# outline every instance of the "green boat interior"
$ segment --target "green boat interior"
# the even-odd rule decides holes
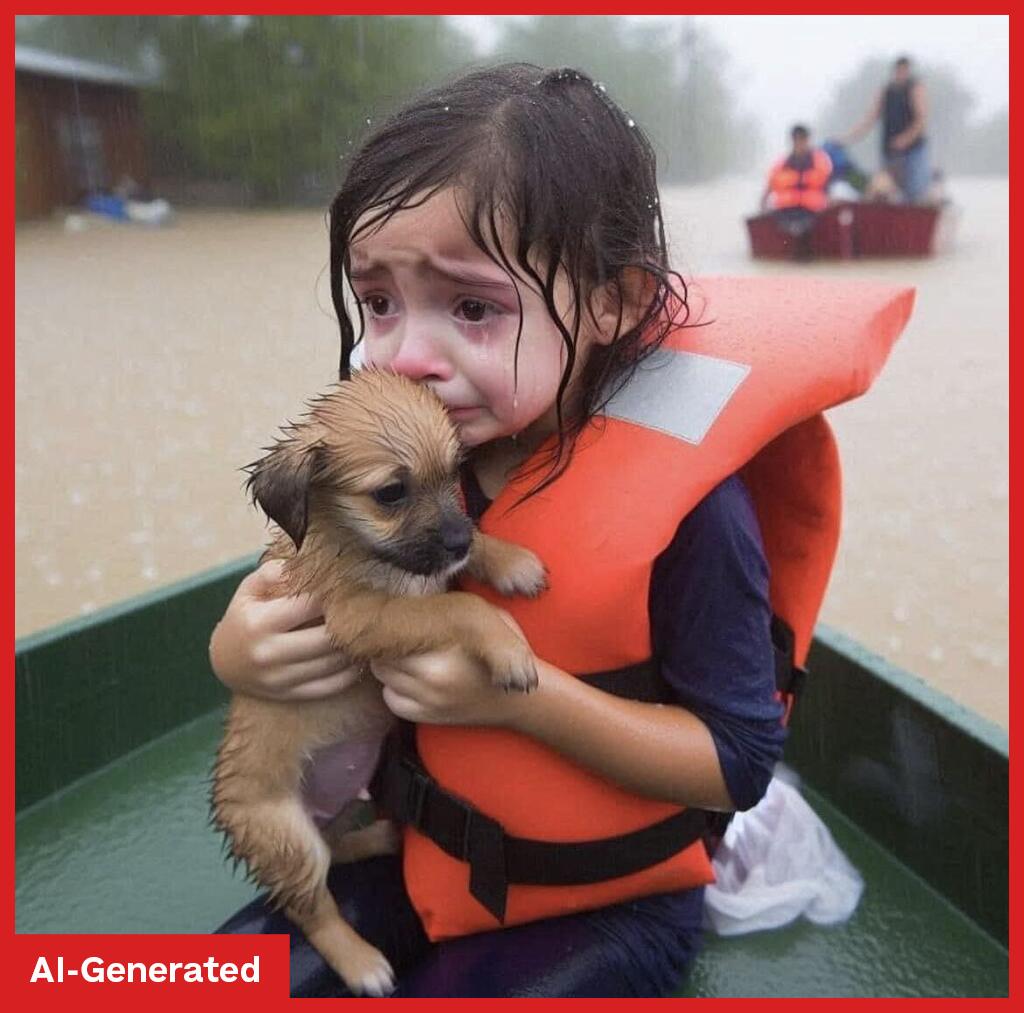
[[[851,920],[828,928],[802,921],[786,928],[727,938],[711,937],[679,996],[756,997],[1008,996],[1008,747],[1005,733],[824,626],[816,639],[785,758],[803,779],[803,792],[866,882],[864,896]],[[248,558],[78,621],[24,639],[16,645],[17,932],[25,933],[189,933],[209,931],[256,893],[223,856],[221,840],[207,825],[207,782],[227,696],[208,670],[207,637],[241,576],[255,561]]]

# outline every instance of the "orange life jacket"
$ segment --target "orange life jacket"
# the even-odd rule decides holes
[[[822,211],[827,205],[826,187],[832,171],[831,160],[821,148],[812,148],[811,153],[811,166],[803,170],[795,169],[790,163],[791,155],[777,162],[770,172],[769,185],[773,195],[773,208],[802,207],[812,211]]]
[[[678,328],[580,437],[568,468],[551,486],[512,509],[508,509],[537,476],[508,485],[480,520],[482,530],[533,548],[549,568],[549,589],[536,600],[506,598],[467,580],[464,585],[512,613],[538,657],[576,675],[619,669],[651,659],[647,592],[654,561],[671,541],[681,521],[720,481],[740,470],[754,502],[770,567],[770,603],[794,631],[796,663],[804,664],[836,550],[840,515],[840,472],[835,443],[821,411],[867,391],[911,313],[913,289],[792,278],[705,279],[691,287],[691,307],[706,326]],[[423,765],[444,789],[496,820],[510,836],[550,842],[578,842],[627,834],[681,812],[678,806],[633,795],[528,737],[501,729],[418,725],[415,739]],[[500,921],[469,892],[469,867],[408,826],[404,838],[405,886],[430,938],[436,940],[597,907],[652,893],[688,888],[714,880],[707,850],[701,840],[638,872],[605,881],[567,886],[508,885],[504,921]]]

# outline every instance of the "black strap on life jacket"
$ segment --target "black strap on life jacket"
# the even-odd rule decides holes
[[[710,851],[723,833],[730,815],[689,808],[656,823],[622,835],[578,842],[553,842],[517,837],[506,833],[500,823],[440,785],[425,768],[417,752],[413,724],[401,721],[387,742],[370,790],[374,799],[390,818],[413,827],[451,856],[470,865],[469,893],[500,922],[504,922],[509,884],[560,886],[582,885],[625,876],[660,863],[704,838]],[[614,695],[646,702],[671,702],[672,694],[653,661],[582,677],[586,682]],[[793,694],[802,671],[792,664],[793,633],[783,621],[773,619],[772,632],[776,653],[776,681],[781,692]]]
[[[790,626],[777,615],[773,615],[771,622],[771,635],[775,658],[776,687],[786,703],[786,720],[788,721],[794,703],[801,691],[808,674],[807,670],[795,664],[795,636]]]
[[[661,676],[657,664],[652,660],[624,668],[583,676],[584,681],[614,695],[643,702],[671,703],[676,699],[671,688]],[[771,618],[770,631],[774,656],[776,689],[786,697],[798,697],[808,673],[806,669],[795,664],[795,636],[790,626],[780,617],[773,614]]]
[[[627,875],[662,862],[701,839],[709,816],[701,809],[688,809],[636,831],[612,837],[578,842],[550,842],[507,835],[500,823],[445,789],[425,770],[415,750],[413,726],[403,721],[397,730],[398,744],[389,742],[370,793],[389,817],[414,827],[449,855],[470,865],[469,893],[500,922],[504,921],[509,883],[555,886],[582,885]]]

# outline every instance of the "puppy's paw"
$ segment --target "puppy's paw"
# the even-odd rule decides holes
[[[533,598],[540,594],[547,586],[547,573],[544,564],[532,551],[517,546],[504,560],[500,571],[494,575],[494,588],[506,596],[520,595]]]
[[[527,646],[508,649],[499,653],[497,657],[491,659],[491,672],[493,684],[509,691],[528,693],[539,685],[535,657]]]
[[[340,974],[352,992],[357,996],[383,997],[391,994],[396,987],[394,971],[386,957],[374,947],[364,943],[348,955]]]

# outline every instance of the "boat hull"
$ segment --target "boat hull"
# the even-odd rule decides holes
[[[947,206],[921,206],[842,202],[831,206],[818,215],[809,231],[801,235],[794,235],[781,226],[777,218],[770,212],[746,219],[752,257],[760,259],[849,259],[863,257],[928,257],[939,251],[941,231],[940,223],[952,214]]]

